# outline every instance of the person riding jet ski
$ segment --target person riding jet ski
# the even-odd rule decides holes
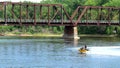
[[[87,48],[86,44],[85,46],[80,48],[79,51],[81,54],[85,54],[88,50],[89,51]]]

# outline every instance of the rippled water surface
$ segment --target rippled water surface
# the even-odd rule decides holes
[[[78,41],[74,40],[69,40],[54,38],[42,38],[34,37],[36,38],[28,37],[0,37],[0,68],[119,68],[120,66],[120,62],[119,64],[120,58],[120,38],[82,38],[79,40]],[[87,45],[90,51],[87,52],[87,54],[79,54],[78,49],[85,45]]]

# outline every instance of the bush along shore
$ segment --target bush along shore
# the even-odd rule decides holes
[[[29,27],[23,26],[0,26],[0,36],[47,36],[45,37],[52,36],[59,37],[63,35],[64,33],[64,27],[60,26],[55,26],[57,27],[53,26],[55,27],[47,26],[42,27],[44,26],[27,26]],[[93,29],[92,30],[93,26],[89,27],[85,27],[84,25],[84,28],[82,28],[83,26],[82,27],[78,27],[78,30],[79,36],[84,36],[88,37],[86,36],[91,37],[89,36],[94,37],[100,37],[98,36],[103,37],[107,37],[120,36],[120,27],[118,30],[118,27],[116,31],[115,28],[117,27],[112,28],[114,27],[111,28],[110,26],[109,28],[107,27],[103,30],[101,30],[97,29],[98,28],[100,27],[97,27]],[[86,31],[87,30],[89,31]]]

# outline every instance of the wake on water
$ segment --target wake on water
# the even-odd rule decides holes
[[[108,46],[104,47],[88,47],[89,51],[87,51],[87,54],[102,55],[107,55],[116,56],[120,56],[120,46]],[[74,51],[79,51],[77,50],[81,47],[76,47],[78,48],[69,48]]]

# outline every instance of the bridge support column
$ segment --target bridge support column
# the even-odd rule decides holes
[[[78,34],[77,27],[71,26],[65,26],[64,31],[64,33],[63,38],[68,39],[79,39]]]

